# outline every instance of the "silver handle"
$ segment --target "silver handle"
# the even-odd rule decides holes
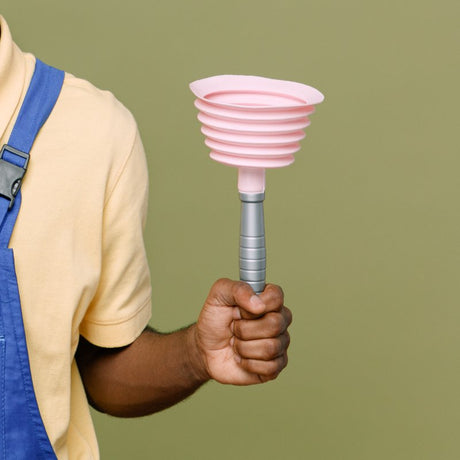
[[[264,219],[263,202],[265,197],[265,193],[240,193],[241,207],[240,244],[239,266],[240,280],[249,283],[257,295],[264,290],[266,273],[266,259],[265,236]]]

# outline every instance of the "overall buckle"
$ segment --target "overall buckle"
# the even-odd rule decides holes
[[[20,189],[24,175],[25,175],[29,161],[29,154],[21,151],[6,144],[1,148],[0,155],[0,196],[10,200],[9,209],[11,209],[14,203],[15,198]],[[4,159],[3,158],[5,152],[15,155],[24,159],[24,166],[18,166]]]

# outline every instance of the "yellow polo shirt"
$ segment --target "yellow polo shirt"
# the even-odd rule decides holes
[[[10,245],[14,250],[16,267],[32,375],[39,407],[48,435],[59,459],[99,459],[97,444],[85,394],[74,358],[80,334],[94,344],[104,347],[117,347],[129,344],[140,334],[148,322],[151,310],[151,286],[142,233],[146,215],[148,184],[146,160],[136,124],[131,114],[108,92],[97,89],[88,82],[66,74],[61,94],[51,116],[40,132],[31,151],[30,164],[22,186],[22,205]],[[22,51],[13,43],[6,21],[0,15],[0,146],[7,143],[34,69],[35,57]]]

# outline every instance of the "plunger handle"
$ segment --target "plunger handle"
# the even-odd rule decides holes
[[[241,208],[240,247],[239,269],[240,275],[240,280],[248,283],[254,290],[258,294],[262,292],[265,286],[266,264],[265,233],[263,203],[265,196],[264,192],[254,193],[240,192]]]

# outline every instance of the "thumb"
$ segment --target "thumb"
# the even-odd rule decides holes
[[[226,278],[222,278],[215,282],[210,291],[207,299],[206,304],[214,306],[224,306],[239,307],[242,317],[246,319],[250,319],[258,317],[265,313],[266,306],[260,297],[256,295],[250,285],[241,281],[234,281]]]
[[[241,306],[239,309],[242,319],[256,319],[262,316],[265,312],[265,305],[259,296],[255,294],[253,294],[250,299],[251,308],[245,308]]]

